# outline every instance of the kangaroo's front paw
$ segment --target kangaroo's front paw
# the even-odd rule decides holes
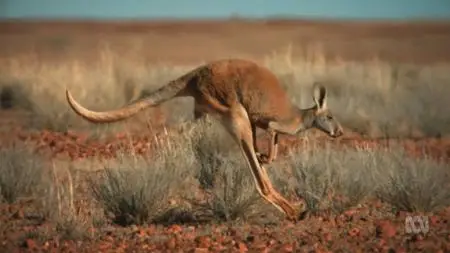
[[[264,164],[268,164],[272,161],[270,161],[268,156],[266,154],[262,154],[257,152],[256,154],[258,161],[261,165]]]

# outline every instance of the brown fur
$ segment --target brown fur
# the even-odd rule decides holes
[[[84,118],[92,122],[99,123],[112,122],[125,119],[148,107],[157,105],[172,98],[177,97],[192,96],[195,101],[195,118],[200,117],[207,112],[216,115],[240,147],[254,178],[259,193],[265,199],[287,215],[291,219],[297,219],[299,210],[295,208],[274,189],[264,168],[260,163],[269,163],[276,157],[278,133],[293,134],[312,127],[316,127],[335,137],[342,134],[342,129],[326,107],[326,89],[316,86],[314,94],[315,106],[307,109],[300,109],[293,105],[285,92],[281,87],[275,75],[268,69],[250,61],[238,59],[229,59],[216,61],[199,67],[173,81],[146,97],[120,109],[104,112],[95,112],[85,108],[75,101],[69,91],[66,92],[68,102],[75,112]],[[271,133],[271,141],[268,155],[257,154],[255,133],[256,127],[264,129]]]

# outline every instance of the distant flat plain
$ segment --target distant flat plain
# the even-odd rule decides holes
[[[177,64],[192,63],[230,57],[240,57],[258,59],[275,51],[283,50],[289,46],[292,50],[292,56],[304,55],[313,49],[320,50],[329,59],[338,58],[344,60],[364,60],[376,57],[383,60],[407,63],[417,63],[448,62],[450,58],[450,22],[382,22],[283,20],[242,20],[238,20],[149,21],[0,21],[0,58],[20,57],[31,53],[43,60],[62,61],[73,59],[90,61],[99,55],[94,52],[107,45],[109,49],[125,57],[138,57],[150,62],[160,62]]]

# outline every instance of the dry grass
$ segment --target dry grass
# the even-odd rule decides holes
[[[383,62],[375,58],[371,61],[357,62],[335,60],[331,61],[325,58],[320,46],[310,47],[300,58],[292,59],[292,50],[289,46],[286,51],[268,56],[264,64],[274,71],[295,102],[303,107],[311,105],[311,87],[314,82],[322,82],[329,90],[330,106],[346,127],[360,133],[373,137],[444,136],[449,134],[450,118],[445,109],[450,105],[446,95],[450,93],[450,66],[444,63],[424,66]],[[64,89],[69,88],[81,103],[92,109],[103,110],[120,107],[137,98],[143,93],[152,91],[160,87],[170,80],[179,76],[198,65],[172,67],[148,64],[143,60],[130,60],[117,55],[105,46],[91,66],[83,65],[77,61],[55,64],[44,62],[30,56],[26,59],[3,59],[0,63],[0,88],[2,88],[2,103],[6,106],[14,105],[29,110],[34,117],[30,125],[35,127],[63,131],[71,128],[105,130],[123,129],[123,124],[118,123],[111,125],[93,125],[83,121],[70,111],[65,100]],[[185,99],[178,99],[162,105],[169,122],[180,122],[192,116],[192,102]],[[133,122],[150,120],[154,117],[149,110],[134,118]]]
[[[39,186],[45,181],[45,172],[42,159],[29,148],[23,145],[19,145],[8,148],[0,148],[0,203],[4,202],[9,203],[14,203],[22,198],[32,198],[38,196],[41,190]]]
[[[214,155],[214,159],[220,163],[213,163],[207,166],[202,167],[203,178],[207,174],[206,178],[213,179],[211,184],[204,190],[206,198],[205,200],[197,200],[187,197],[187,199],[193,206],[196,212],[201,213],[201,220],[215,220],[221,222],[251,220],[264,212],[260,197],[255,188],[254,181],[244,163],[237,162],[235,157],[225,157],[218,155]]]
[[[112,217],[112,222],[124,225],[149,223],[153,222],[162,223],[185,222],[232,221],[248,220],[262,214],[265,209],[255,187],[250,172],[245,166],[243,158],[223,127],[211,118],[207,117],[194,123],[188,122],[169,130],[166,135],[158,138],[159,148],[155,153],[148,157],[138,157],[131,155],[124,155],[113,161],[106,167],[101,180],[96,179],[91,182],[94,197]],[[169,205],[170,201],[178,205]]]
[[[79,120],[68,108],[64,93],[66,88],[74,92],[75,96],[92,108],[97,109],[107,109],[124,105],[139,96],[142,89],[142,83],[148,84],[147,88],[156,88],[173,77],[181,73],[172,68],[167,70],[163,67],[152,68],[136,63],[125,63],[117,58],[113,53],[105,49],[99,57],[100,59],[96,66],[83,66],[76,62],[69,62],[65,64],[46,64],[32,58],[27,59],[26,69],[24,69],[21,62],[12,59],[5,64],[0,74],[0,86],[2,90],[3,104],[13,104],[13,106],[29,110],[32,115],[31,127],[42,128],[58,131],[64,131],[70,128],[79,128],[109,129],[109,126],[93,126]],[[120,128],[120,124],[116,124],[113,129]],[[102,94],[96,97],[91,94]]]
[[[169,200],[175,196],[180,194],[184,181],[189,173],[192,162],[188,162],[193,156],[177,153],[177,148],[173,149],[161,151],[152,158],[148,158],[124,156],[115,161],[106,167],[100,180],[99,179],[91,180],[90,183],[95,200],[101,204],[106,212],[110,214],[113,218],[113,222],[121,225],[142,224],[153,222],[164,212],[168,210],[170,205]]]
[[[81,196],[85,193],[80,190],[83,180],[77,172],[70,169],[70,167],[56,167],[54,163],[46,161],[44,157],[35,153],[29,148],[22,145],[2,148],[0,151],[0,192],[1,200],[11,204],[26,205],[26,211],[25,216],[30,220],[35,220],[39,223],[47,221],[51,223],[53,227],[43,227],[29,233],[27,237],[38,237],[44,239],[56,233],[60,239],[81,239],[89,237],[88,229],[93,226],[93,220],[102,218],[97,211],[96,207],[90,203],[92,202]]]
[[[58,239],[65,240],[80,240],[92,238],[94,234],[89,230],[96,226],[100,220],[106,220],[100,209],[94,203],[91,198],[86,198],[86,190],[83,189],[85,178],[78,172],[74,170],[69,166],[63,167],[56,167],[54,163],[51,169],[52,173],[48,175],[48,179],[43,186],[44,190],[42,196],[37,199],[36,207],[40,216],[43,221],[48,221],[52,226],[40,232],[48,235],[52,235],[56,234]]]
[[[230,137],[223,127],[209,117],[199,120],[195,130],[193,149],[196,160],[197,169],[194,176],[197,179],[201,189],[205,191],[206,199],[198,201],[186,196],[190,203],[196,207],[207,219],[211,219],[219,221],[233,221],[250,220],[263,212],[263,205],[254,185],[254,181],[239,150],[234,142],[230,141]]]
[[[379,170],[379,175],[378,179],[381,183],[376,192],[377,197],[391,204],[399,210],[414,212],[431,212],[441,208],[450,206],[450,196],[448,193],[450,189],[450,172],[446,163],[442,162],[437,162],[428,157],[421,159],[415,159],[407,157],[402,151],[393,152],[379,154],[379,165],[390,169],[387,171]]]
[[[388,149],[346,148],[341,147],[337,149],[332,147],[320,148],[311,143],[292,152],[287,161],[278,161],[270,172],[277,183],[285,186],[284,192],[293,191],[306,200],[309,209],[313,212],[327,210],[339,213],[352,207],[356,207],[368,200],[377,198],[390,204],[396,210],[412,212],[431,212],[450,205],[450,199],[448,193],[450,189],[448,164],[425,157],[421,158],[414,158],[406,154],[401,147],[392,147]]]
[[[315,82],[322,82],[329,90],[330,107],[346,127],[360,133],[374,137],[407,137],[440,136],[449,134],[450,120],[445,108],[450,106],[445,94],[450,94],[450,77],[447,73],[450,69],[450,65],[444,63],[424,66],[409,64],[397,64],[381,61],[376,58],[366,62],[330,61],[321,54],[322,50],[319,46],[307,52],[304,59],[290,59],[290,47],[282,54],[276,54],[266,59],[266,65],[277,74],[293,99],[298,104],[303,107],[311,104],[311,84]]]
[[[409,156],[399,147],[393,146],[388,149],[350,148],[321,147],[309,143],[295,151],[285,160],[279,160],[269,167],[269,172],[277,189],[287,196],[296,194],[306,199],[308,207],[312,212],[327,210],[338,213],[363,204],[367,201],[377,198],[391,205],[393,210],[433,212],[450,204],[450,200],[447,193],[450,189],[448,182],[450,174],[445,163],[427,158],[414,158]],[[156,159],[151,158],[152,172],[148,172],[147,166],[136,167],[144,181],[153,173],[157,174],[164,170],[157,181],[147,188],[145,196],[149,196],[156,192],[162,192],[159,198],[164,198],[158,203],[164,203],[170,194],[184,193],[175,198],[179,208],[190,213],[192,220],[201,221],[215,220],[221,222],[227,221],[254,220],[275,211],[270,209],[270,205],[262,201],[256,191],[253,180],[236,145],[229,137],[225,130],[215,121],[208,117],[195,123],[187,123],[170,130],[160,149],[164,155],[158,155]],[[128,187],[129,192],[137,193],[143,191],[138,179],[130,186],[129,179],[118,182],[117,187]],[[123,203],[121,194],[110,194],[107,203]],[[150,198],[142,198],[143,204],[151,203]],[[111,187],[114,182],[108,181],[106,186]],[[129,203],[134,198],[127,196]],[[138,168],[147,168],[144,172]],[[162,222],[155,218],[153,221]],[[181,183],[180,178],[186,180]]]
[[[16,166],[26,153],[19,150],[2,151],[2,161],[8,161],[6,166],[2,165],[0,175],[8,175],[10,182],[26,182],[14,184],[13,193],[20,193],[15,198],[28,195],[30,184],[27,180],[33,172],[33,178],[47,178],[32,184],[38,195],[29,195],[34,201],[36,210],[41,220],[49,221],[53,226],[40,232],[43,236],[56,233],[60,239],[83,239],[95,236],[90,228],[104,225],[110,222],[123,225],[153,223],[164,223],[176,220],[183,214],[191,222],[212,222],[247,221],[251,219],[266,217],[271,213],[278,214],[270,205],[262,201],[255,190],[254,183],[240,153],[223,128],[207,118],[196,123],[186,123],[168,131],[167,135],[157,139],[161,149],[150,157],[138,157],[132,153],[123,155],[102,165],[106,169],[94,172],[89,168],[81,170],[59,163],[43,163],[39,157],[28,157],[34,166]],[[363,204],[368,200],[377,198],[391,205],[393,210],[433,212],[450,205],[448,194],[450,173],[447,164],[426,158],[411,158],[398,147],[391,147],[385,150],[324,147],[319,147],[310,143],[295,151],[285,160],[279,159],[268,168],[277,188],[286,196],[296,194],[306,199],[309,209],[313,212],[327,210],[338,213]],[[11,173],[19,168],[24,169],[30,173]],[[181,210],[178,214],[174,209]],[[39,236],[33,233],[29,236]]]

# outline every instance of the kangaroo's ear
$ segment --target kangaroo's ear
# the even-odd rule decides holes
[[[315,84],[313,87],[313,99],[319,109],[325,109],[327,106],[326,102],[327,98],[327,93],[326,88],[321,85]]]

